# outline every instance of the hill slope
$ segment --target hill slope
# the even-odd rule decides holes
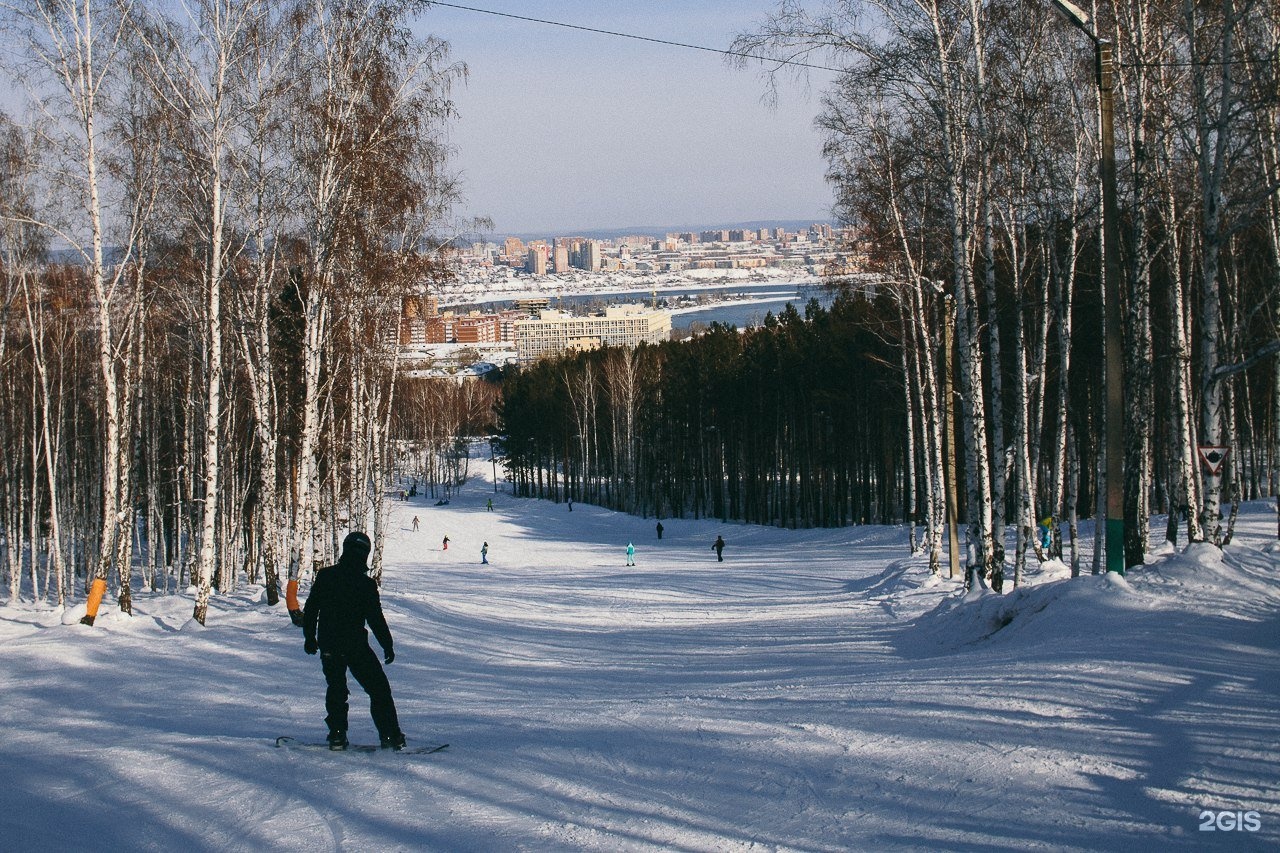
[[[668,519],[659,543],[652,522],[605,511],[495,496],[495,512],[484,510],[493,485],[479,480],[447,506],[394,502],[383,599],[399,655],[388,671],[409,742],[447,740],[450,750],[428,757],[276,750],[274,736],[323,737],[323,678],[282,607],[266,608],[256,587],[216,598],[206,629],[190,622],[190,597],[138,595],[132,619],[111,611],[93,629],[74,624],[79,613],[28,604],[0,607],[0,684],[8,717],[0,735],[0,837],[11,850],[846,850],[924,849],[1093,850],[1264,849],[1280,841],[1280,681],[1277,677],[1280,601],[1272,508],[1257,507],[1224,558],[1204,547],[1165,556],[1130,577],[1056,581],[1052,565],[1013,595],[966,597],[906,554],[904,530],[879,527],[797,531]],[[1258,831],[1202,831],[1202,810],[1258,810]],[[375,742],[364,694],[352,683],[352,740]],[[722,564],[709,549],[718,532],[729,542]],[[627,541],[637,544],[637,568],[624,567]],[[481,542],[489,542],[491,566],[478,563]]]

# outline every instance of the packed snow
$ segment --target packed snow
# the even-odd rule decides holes
[[[964,593],[956,581],[930,576],[925,559],[908,555],[906,529],[874,526],[801,531],[668,518],[659,542],[654,521],[589,506],[517,499],[478,478],[442,507],[425,498],[391,502],[383,599],[398,655],[388,672],[409,744],[444,740],[451,747],[433,756],[276,749],[276,735],[322,741],[324,681],[282,604],[269,609],[258,586],[215,597],[206,628],[191,621],[192,596],[136,594],[132,618],[106,606],[95,627],[79,625],[84,605],[64,611],[28,601],[0,607],[0,683],[6,712],[0,740],[0,848],[16,851],[391,851],[1121,850],[1274,849],[1280,840],[1280,563],[1274,504],[1250,505],[1226,553],[1205,545],[1168,549],[1126,576],[1070,578],[1060,562],[1035,570],[1020,589],[1004,595]],[[351,739],[376,744],[365,695],[352,683]],[[722,564],[710,548],[717,533],[728,543]],[[625,567],[627,542],[635,543],[637,568]]]

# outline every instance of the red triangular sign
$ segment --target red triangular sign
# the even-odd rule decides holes
[[[1210,476],[1216,476],[1220,474],[1224,463],[1229,454],[1230,448],[1225,446],[1212,446],[1202,445],[1197,447],[1198,454],[1203,468]]]

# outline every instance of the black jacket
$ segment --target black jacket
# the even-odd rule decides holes
[[[394,644],[382,610],[376,583],[367,576],[365,566],[358,563],[340,563],[323,569],[318,572],[304,607],[304,635],[306,639],[317,641],[321,650],[344,652],[352,651],[367,643],[366,622],[385,652],[390,652]]]

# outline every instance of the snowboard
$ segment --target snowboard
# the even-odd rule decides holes
[[[384,749],[376,745],[350,743],[345,750],[331,750],[327,742],[313,742],[303,741],[290,736],[280,736],[275,739],[275,746],[280,748],[297,749],[311,749],[337,752],[348,751],[371,753],[387,752],[402,755],[421,755],[437,753],[447,748],[450,744],[444,743],[428,743],[416,745],[409,745],[399,750]]]

